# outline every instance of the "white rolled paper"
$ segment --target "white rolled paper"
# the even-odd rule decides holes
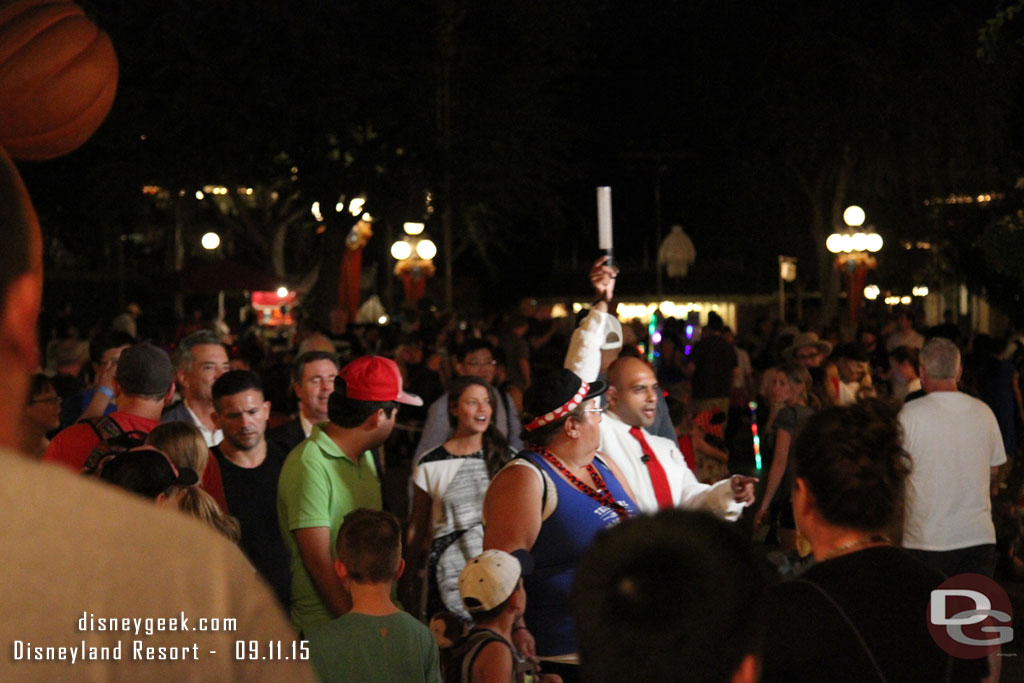
[[[599,186],[597,190],[598,226],[599,250],[609,250],[613,249],[612,227],[611,188],[607,186]]]

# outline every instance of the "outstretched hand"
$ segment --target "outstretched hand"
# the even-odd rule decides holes
[[[730,478],[730,484],[734,497],[734,501],[748,505],[754,502],[755,498],[755,485],[759,480],[758,478],[739,475],[735,475]]]
[[[512,636],[513,642],[522,656],[529,660],[536,662],[536,654],[535,641],[529,630],[524,627],[513,628]]]
[[[595,293],[599,301],[609,302],[613,297],[616,278],[618,274],[618,268],[606,265],[610,257],[606,255],[599,258],[594,264],[590,272],[590,280]]]

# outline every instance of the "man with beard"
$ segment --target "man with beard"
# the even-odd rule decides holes
[[[271,585],[284,606],[289,605],[290,585],[289,556],[279,530],[276,505],[278,480],[286,454],[276,445],[264,438],[270,403],[265,401],[259,377],[252,372],[237,370],[224,373],[213,385],[214,420],[224,436],[223,441],[212,449],[220,467],[225,494],[231,511],[241,524],[241,547],[256,568]]]

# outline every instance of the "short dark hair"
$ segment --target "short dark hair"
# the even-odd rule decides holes
[[[633,517],[599,534],[579,565],[570,600],[576,625],[583,679],[597,683],[628,680],[676,680],[683,674],[688,681],[728,681],[746,656],[760,651],[764,579],[749,544],[729,524],[706,513],[669,509],[652,516]]]
[[[92,362],[97,364],[101,362],[103,354],[108,350],[125,346],[129,346],[135,343],[134,338],[127,333],[117,330],[102,332],[94,336],[89,343],[89,348],[90,358]]]
[[[191,364],[194,360],[193,349],[195,346],[206,345],[223,345],[219,336],[214,331],[202,329],[192,332],[180,340],[173,356],[173,365],[176,370],[180,370]]]
[[[347,514],[339,530],[336,545],[337,558],[344,564],[350,578],[357,583],[383,583],[393,579],[401,558],[401,528],[396,518],[389,512],[364,508],[359,508]]]
[[[455,355],[457,362],[463,362],[468,354],[481,350],[488,350],[494,358],[494,349],[491,344],[484,339],[470,338],[456,349]]]
[[[904,362],[910,362],[915,372],[919,372],[919,352],[917,348],[904,345],[895,347],[889,354],[889,358],[897,364]]]
[[[41,373],[36,373],[31,376],[29,386],[28,399],[30,400],[50,389],[55,389],[55,386],[48,376]]]
[[[721,331],[723,329],[724,325],[722,318],[716,311],[709,311],[707,319],[706,328],[713,330]]]
[[[878,399],[864,399],[850,406],[829,408],[809,418],[795,444],[793,452],[795,476],[804,480],[813,496],[815,505],[825,521],[833,525],[873,532],[882,531],[897,535],[902,526],[906,485],[911,466],[910,457],[903,448],[901,430],[894,407]]]
[[[321,360],[327,360],[333,363],[338,370],[338,361],[336,356],[332,353],[324,351],[309,351],[302,354],[295,360],[292,372],[292,379],[295,384],[301,384],[305,366],[310,363]]]
[[[245,370],[233,370],[225,373],[218,378],[212,386],[212,397],[216,406],[222,397],[234,395],[243,391],[252,390],[263,392],[262,381],[256,373]]]

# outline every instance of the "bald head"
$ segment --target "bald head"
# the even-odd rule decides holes
[[[657,393],[660,389],[653,371],[647,363],[635,357],[621,357],[611,365],[608,371],[610,386],[608,394],[608,404],[612,412],[628,425],[634,427],[650,427],[655,419],[657,404]]]

